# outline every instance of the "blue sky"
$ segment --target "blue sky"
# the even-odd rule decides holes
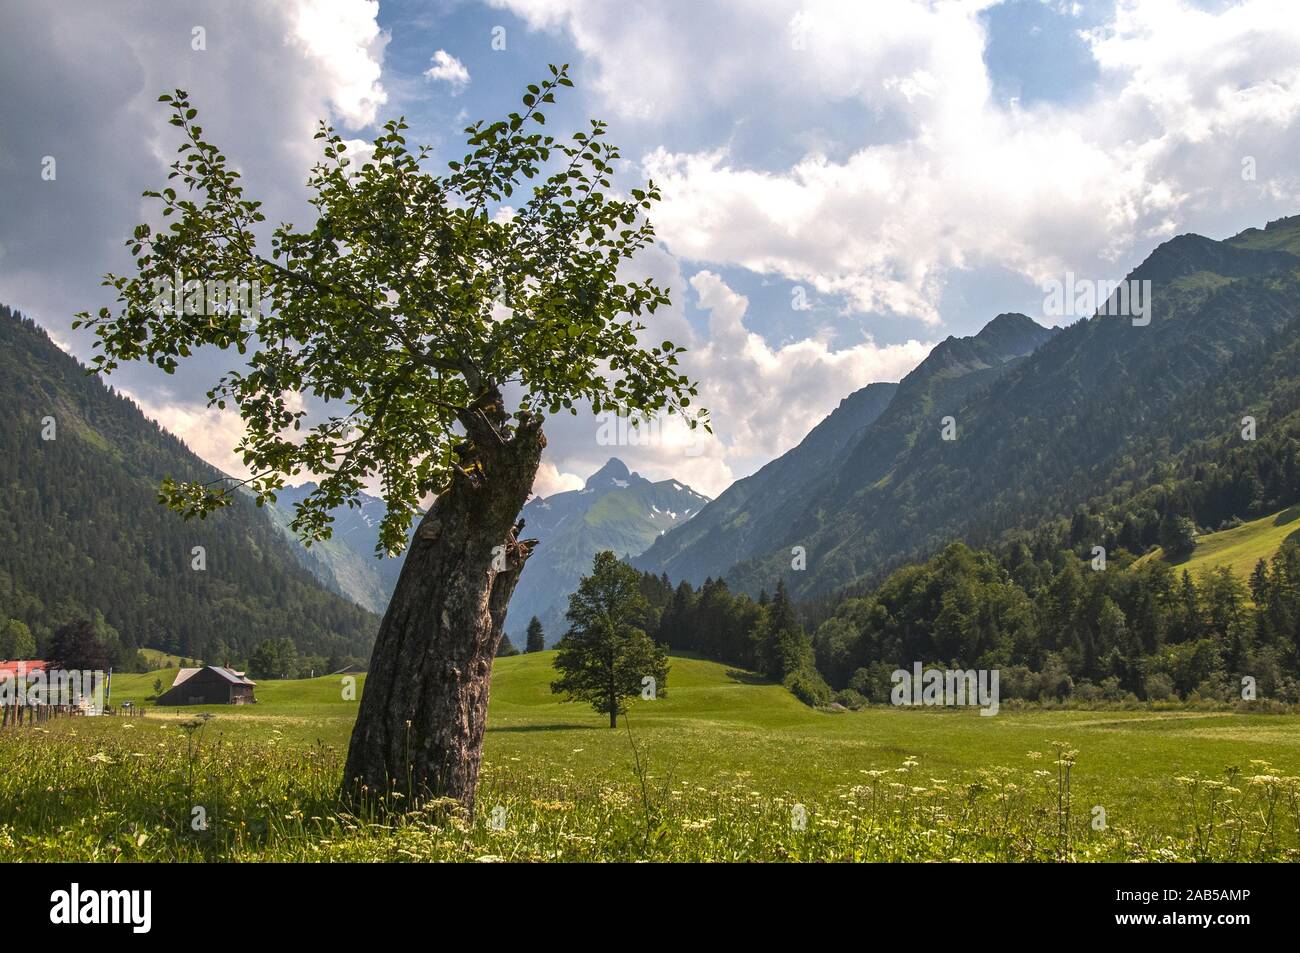
[[[638,266],[670,286],[675,304],[653,332],[687,344],[718,434],[702,446],[672,434],[650,446],[602,446],[594,418],[552,421],[539,492],[571,488],[613,454],[653,478],[679,478],[712,495],[794,444],[843,397],[872,380],[897,380],[946,336],[972,334],[999,312],[1017,310],[1043,321],[1043,284],[1068,272],[1094,279],[1120,278],[1162,241],[1189,230],[1219,238],[1300,210],[1300,19],[1286,0],[878,0],[873,1],[481,0],[193,0],[173,4],[71,2],[1,12],[0,181],[8,214],[0,218],[0,299],[36,317],[69,351],[87,358],[90,340],[69,328],[72,312],[108,303],[97,276],[127,264],[119,242],[146,211],[137,196],[162,176],[171,140],[155,95],[178,84],[191,91],[211,136],[241,165],[250,188],[276,216],[302,221],[314,119],[327,116],[351,138],[366,139],[390,116],[406,115],[413,140],[434,145],[440,162],[457,154],[467,121],[503,115],[551,63],[570,62],[577,87],[548,112],[548,128],[563,132],[600,116],[624,152],[623,186],[653,175],[666,199],[653,215],[662,242]],[[204,406],[203,395],[226,358],[204,353],[185,374],[168,379],[146,368],[125,368],[114,381],[212,462],[235,472],[239,421]],[[48,154],[59,160],[58,180],[44,183],[35,171]]]

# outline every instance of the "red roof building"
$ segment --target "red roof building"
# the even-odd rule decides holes
[[[8,660],[0,661],[0,677],[11,676],[16,677],[20,674],[30,675],[39,672],[43,672],[47,670],[50,663],[45,660],[37,660]]]

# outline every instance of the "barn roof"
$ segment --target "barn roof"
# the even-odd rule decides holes
[[[226,667],[214,666],[208,666],[214,671],[227,680],[235,684],[250,685],[255,685],[256,683],[245,677],[243,673],[234,670]]]
[[[205,668],[212,671],[225,680],[235,684],[254,686],[256,683],[246,678],[243,673],[221,666],[206,666]],[[180,669],[173,684],[173,688],[181,684],[203,669],[189,667]]]

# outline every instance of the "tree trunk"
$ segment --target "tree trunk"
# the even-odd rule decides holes
[[[517,540],[516,518],[528,496],[545,445],[540,416],[525,415],[511,428],[498,391],[491,389],[460,417],[469,439],[455,450],[461,459],[450,485],[438,498],[417,529],[376,640],[345,767],[343,796],[357,808],[399,793],[404,800],[390,806],[408,811],[429,798],[448,797],[457,800],[472,814],[480,765],[492,667],[513,589],[536,540]]]

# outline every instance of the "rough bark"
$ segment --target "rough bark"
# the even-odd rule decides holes
[[[498,392],[493,389],[460,416],[469,439],[456,450],[461,460],[449,487],[440,494],[416,531],[375,644],[345,767],[344,796],[355,806],[382,803],[408,810],[431,798],[452,797],[472,813],[479,771],[492,668],[510,598],[535,540],[517,540],[516,519],[530,491],[545,443],[540,416],[526,416],[511,429]]]

